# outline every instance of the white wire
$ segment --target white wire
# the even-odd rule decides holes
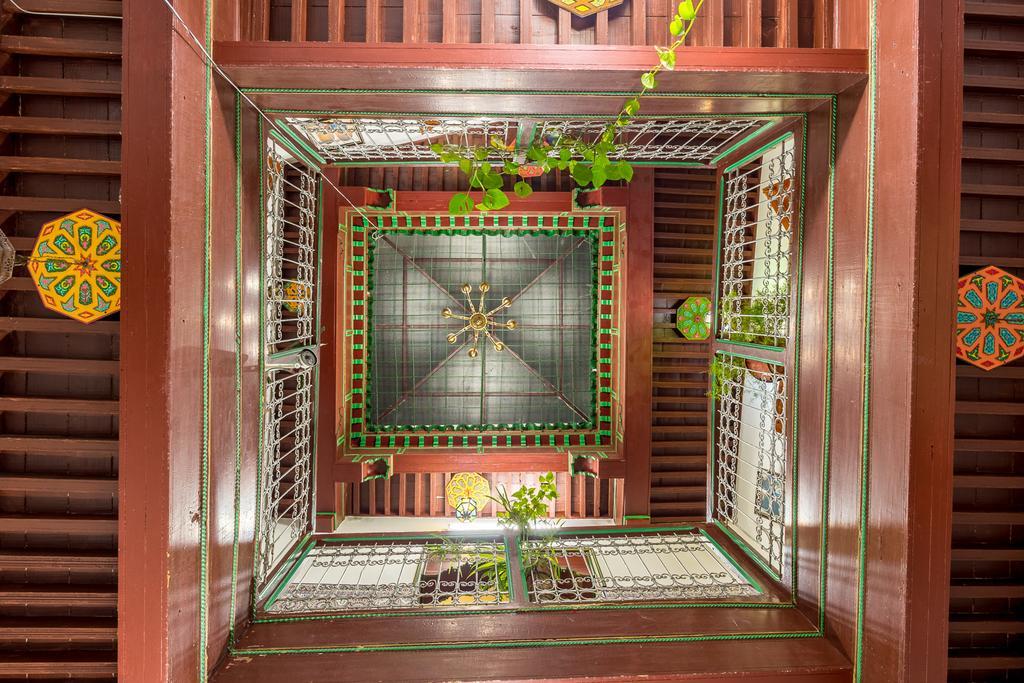
[[[277,127],[276,122],[270,117],[247,95],[234,82],[213,59],[205,47],[181,16],[169,0],[162,0],[169,9],[201,52],[207,64],[211,67],[267,122],[273,127]],[[369,223],[369,217],[358,207],[321,171],[316,168],[311,168],[322,179],[324,183],[333,189],[337,195],[343,199],[362,217]]]
[[[113,15],[85,14],[58,12],[42,12],[23,9],[15,0],[6,0],[22,13],[31,15],[44,16],[56,16],[76,18],[119,19],[123,18],[121,16]]]

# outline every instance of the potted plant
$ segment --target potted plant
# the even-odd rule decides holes
[[[728,326],[726,330],[729,340],[764,346],[777,346],[779,339],[777,328],[778,318],[787,316],[788,306],[788,283],[767,283],[749,299],[742,299],[738,293],[730,292],[723,297],[721,306],[722,316]],[[745,364],[756,378],[766,381],[771,380],[772,368],[768,363],[760,360],[746,359]]]
[[[745,368],[736,357],[728,357],[716,354],[709,367],[709,388],[706,396],[716,401],[726,394],[729,383],[735,383],[742,384]]]

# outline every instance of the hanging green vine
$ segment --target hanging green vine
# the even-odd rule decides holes
[[[609,181],[630,181],[634,174],[630,163],[622,159],[612,160],[625,150],[626,146],[615,142],[618,131],[631,123],[640,111],[642,98],[658,86],[657,78],[662,70],[674,70],[676,63],[676,52],[684,43],[695,22],[703,1],[684,0],[679,3],[668,30],[676,39],[667,47],[656,47],[659,62],[640,77],[641,88],[635,96],[625,102],[616,118],[592,141],[566,135],[533,139],[522,156],[514,143],[508,144],[500,136],[492,136],[484,146],[433,144],[431,149],[443,163],[457,165],[470,179],[468,191],[454,194],[449,201],[449,213],[457,215],[468,214],[475,209],[480,211],[499,210],[507,206],[511,201],[505,191],[506,177],[515,179],[512,189],[516,196],[524,198],[532,194],[532,186],[524,179],[548,173],[552,170],[568,171],[581,188],[599,188]],[[480,190],[475,199],[474,190]]]

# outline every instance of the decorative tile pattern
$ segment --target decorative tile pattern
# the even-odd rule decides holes
[[[121,303],[121,230],[119,222],[86,209],[62,217],[43,226],[28,264],[29,270],[45,307],[83,323],[89,323],[119,311]]]
[[[676,329],[688,340],[700,341],[708,339],[710,335],[711,319],[711,307],[710,300],[706,297],[688,297],[677,310],[676,319]]]
[[[956,351],[958,357],[985,370],[990,370],[1020,358],[1024,353],[1024,281],[994,266],[988,266],[963,277],[959,280],[958,303],[956,323]]]
[[[577,16],[584,17],[598,13],[623,4],[624,0],[548,0],[553,4],[561,8],[568,10]]]

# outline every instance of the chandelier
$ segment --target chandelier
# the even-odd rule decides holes
[[[473,289],[468,283],[462,284],[460,289],[466,297],[469,315],[457,314],[447,307],[441,311],[442,318],[465,321],[466,325],[456,332],[447,335],[447,341],[451,344],[457,343],[464,332],[472,333],[472,346],[468,352],[469,358],[476,358],[478,354],[478,346],[481,335],[491,342],[496,352],[502,352],[505,348],[505,344],[493,335],[500,328],[511,330],[516,329],[517,324],[515,320],[497,321],[494,317],[512,305],[511,299],[507,297],[502,298],[499,306],[485,312],[485,297],[491,286],[486,282],[481,282],[478,287],[480,294],[479,305],[475,304],[471,296]]]

